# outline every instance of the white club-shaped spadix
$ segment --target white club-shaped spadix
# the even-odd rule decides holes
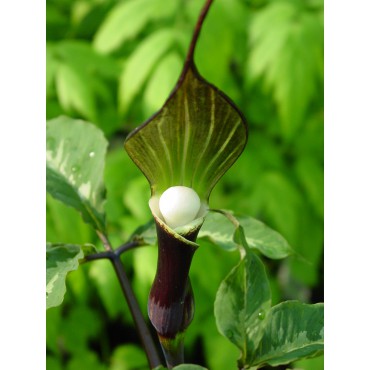
[[[189,223],[195,219],[200,209],[201,204],[198,194],[191,188],[183,186],[175,186],[167,189],[161,196],[159,200],[159,208],[166,224],[172,228],[180,227]]]

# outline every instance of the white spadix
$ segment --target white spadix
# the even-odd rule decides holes
[[[188,224],[196,218],[201,206],[200,199],[197,193],[191,188],[183,186],[175,186],[167,189],[161,196],[159,200],[159,209],[167,225],[174,228]]]

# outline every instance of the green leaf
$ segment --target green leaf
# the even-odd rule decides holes
[[[132,0],[121,2],[116,5],[108,15],[102,24],[95,36],[93,44],[95,49],[103,53],[108,53],[115,50],[126,41],[136,36],[151,19],[160,19],[169,17],[174,11],[176,7],[176,2],[169,0]]]
[[[96,121],[97,114],[95,98],[93,92],[89,76],[87,75],[85,70],[76,67],[68,64],[60,63],[56,72],[56,88],[60,104],[64,109],[65,111],[69,113],[75,110],[86,118],[92,121]]]
[[[177,370],[207,370],[207,369],[201,366],[192,364],[183,364],[176,366],[172,369]]]
[[[235,216],[237,220],[243,228],[246,241],[249,247],[259,250],[265,256],[272,259],[281,259],[293,254],[293,250],[285,239],[278,233],[267,226],[263,223],[249,216]],[[208,239],[208,240],[228,251],[233,251],[238,247],[233,238],[235,227],[224,215],[214,212],[210,212],[207,216],[202,228],[199,233],[198,238]]]
[[[295,166],[295,170],[297,174],[300,181],[305,189],[310,202],[318,215],[322,218],[324,217],[324,179],[323,166],[319,164],[317,160],[309,156],[299,158]]]
[[[60,333],[62,340],[66,352],[73,354],[73,358],[77,359],[79,356],[81,361],[86,361],[86,353],[89,349],[89,344],[95,339],[99,338],[99,334],[102,330],[103,322],[97,310],[95,310],[88,306],[74,304],[67,312],[64,316],[61,323]],[[81,364],[80,369],[86,369],[94,368],[91,363],[91,367],[86,364],[86,367]],[[78,368],[77,365],[73,368]]]
[[[47,43],[46,52],[46,93],[48,97],[52,94],[52,91],[54,79],[58,67],[58,63],[55,58],[53,46],[49,43]]]
[[[65,369],[68,370],[79,370],[83,369],[96,370],[106,370],[107,368],[105,364],[101,363],[97,354],[91,351],[86,351],[77,355],[72,357],[72,358],[68,363]]]
[[[183,65],[183,61],[177,53],[173,52],[165,56],[152,75],[145,90],[144,96],[143,97],[147,114],[150,115],[159,109],[164,103],[174,86]]]
[[[263,79],[265,90],[271,91],[278,108],[283,134],[287,139],[291,139],[297,132],[303,122],[304,116],[310,103],[315,97],[318,87],[322,88],[323,62],[323,28],[322,11],[306,11],[300,2],[290,1],[276,1],[271,2],[254,16],[250,29],[251,54],[247,66],[247,72],[252,80]]]
[[[58,56],[65,64],[74,66],[79,69],[82,69],[96,78],[96,74],[109,78],[116,79],[120,71],[120,69],[115,59],[99,53],[91,47],[91,44],[85,41],[75,40],[64,40],[55,45],[55,52]]]
[[[227,338],[239,348],[242,354],[241,361],[243,364],[250,363],[251,357],[258,346],[263,334],[264,327],[266,326],[268,314],[271,304],[271,295],[268,280],[263,263],[260,260],[253,252],[249,251],[247,254],[222,282],[216,296],[214,314],[215,312],[216,322],[219,332]]]
[[[84,256],[81,246],[73,245],[54,245],[48,244],[46,250],[46,309],[60,305],[62,303],[66,289],[65,281],[66,277],[69,272],[77,269],[79,265],[79,260],[83,258]]]
[[[162,29],[153,33],[142,42],[138,46],[128,59],[121,75],[119,82],[119,104],[121,112],[126,112],[135,96],[141,89],[148,77],[151,71],[160,58],[162,57],[175,41],[175,35],[173,29]],[[172,88],[175,82],[175,81],[173,81]]]
[[[111,365],[109,370],[124,370],[141,369],[145,369],[147,366],[147,359],[144,351],[140,348],[134,345],[128,344],[119,346],[115,349],[111,359]]]
[[[273,307],[267,320],[267,324],[263,338],[253,361],[253,365],[260,367],[267,364],[273,366],[287,364],[296,360],[306,358],[317,356],[323,354],[324,311],[324,307],[322,303],[311,305],[305,304],[295,301],[287,301]]]
[[[105,218],[103,209],[104,199],[104,187],[103,180],[104,162],[107,146],[107,142],[100,130],[90,123],[65,117],[61,117],[47,122],[47,169],[46,178],[47,190],[53,197],[78,210],[85,221],[101,232],[105,232]]]
[[[236,160],[243,150],[247,140],[247,126],[244,118],[234,104],[219,90],[205,81],[198,73],[194,65],[186,65],[175,89],[161,110],[148,121],[131,133],[125,141],[125,149],[147,178],[151,186],[153,196],[159,195],[172,186],[179,185],[191,187],[197,192],[202,201],[207,201],[212,189],[221,177]]]
[[[88,278],[95,286],[97,295],[105,309],[107,316],[112,319],[117,319],[118,316],[127,321],[129,315],[127,306],[124,301],[117,277],[111,264],[110,261],[105,260],[103,261],[97,261],[92,264],[89,269]]]
[[[144,245],[155,245],[157,241],[157,237],[156,228],[154,220],[152,220],[146,224],[141,226],[136,229],[130,238],[130,240],[137,241],[141,244]]]

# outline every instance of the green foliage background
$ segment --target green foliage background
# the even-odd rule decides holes
[[[305,302],[323,301],[323,0],[215,0],[204,25],[196,51],[195,60],[202,75],[232,98],[245,115],[250,126],[249,142],[243,154],[215,188],[210,199],[211,207],[229,209],[258,218],[281,233],[300,255],[281,261],[265,260],[272,288],[274,304],[286,299],[298,299]],[[203,0],[47,0],[47,119],[65,115],[91,121],[103,130],[109,142],[105,179],[107,190],[106,209],[111,240],[115,247],[122,244],[138,226],[150,220],[148,183],[122,149],[125,135],[160,108],[172,89],[180,73],[195,23]],[[114,273],[108,261],[97,261],[71,272],[67,280],[67,292],[63,305],[47,311],[47,370],[67,369],[114,370],[147,369],[145,357]],[[196,316],[186,336],[186,361],[201,364],[213,370],[234,369],[238,351],[217,332],[213,311],[213,304],[218,286],[238,260],[237,252],[226,253],[209,243],[203,243],[194,258],[191,273],[196,302]],[[77,212],[47,196],[47,238],[48,242],[83,243],[90,242],[99,244],[93,230],[83,223]],[[156,250],[152,246],[125,253],[124,262],[144,314],[156,266]],[[295,363],[296,368],[311,370],[323,369],[323,358]]]

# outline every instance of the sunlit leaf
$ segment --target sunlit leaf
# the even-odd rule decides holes
[[[47,190],[53,197],[78,210],[81,214],[85,222],[89,223],[97,230],[104,231],[105,227],[104,210],[103,212],[104,194],[103,175],[105,154],[107,146],[107,142],[100,130],[92,124],[78,120],[74,120],[66,117],[61,117],[47,122]]]
[[[175,41],[175,35],[172,29],[161,29],[147,37],[134,51],[127,60],[126,64],[120,77],[119,86],[119,100],[120,110],[124,112],[128,110],[133,99],[143,86],[154,66]],[[175,82],[175,81],[173,81],[172,88]]]
[[[144,351],[140,348],[134,345],[128,344],[119,346],[115,349],[111,358],[111,364],[109,370],[125,370],[140,369],[144,369],[148,366],[147,363],[147,359]]]
[[[79,370],[83,369],[96,370],[105,370],[107,369],[106,365],[101,362],[100,361],[98,355],[94,352],[86,350],[82,353],[72,357],[72,358],[68,363],[65,369],[68,370]]]
[[[240,349],[242,355],[241,360],[242,364],[250,363],[250,359],[257,347],[262,337],[264,328],[266,326],[268,314],[271,304],[271,295],[268,281],[263,263],[260,260],[253,252],[249,251],[247,254],[222,282],[216,296],[215,307],[215,314],[217,327],[220,332]]]
[[[253,362],[253,365],[260,367],[267,364],[273,366],[287,364],[298,359],[307,358],[317,356],[323,354],[324,311],[324,307],[322,303],[311,305],[304,304],[296,301],[287,301],[273,307],[267,320],[267,324],[264,335],[261,342]]]
[[[79,265],[79,260],[83,258],[84,256],[83,252],[80,246],[74,245],[52,245],[48,244],[46,250],[46,308],[55,307],[62,303],[66,289],[65,281],[66,277],[69,272],[77,269]]]
[[[169,17],[174,11],[176,7],[176,2],[167,0],[131,0],[118,3],[107,16],[96,34],[94,40],[94,47],[99,51],[103,53],[109,53],[116,49],[126,41],[136,36],[151,19],[159,19]]]
[[[271,91],[277,106],[282,126],[283,135],[290,140],[303,123],[303,118],[309,104],[313,99],[318,87],[322,88],[322,81],[323,69],[322,65],[323,55],[323,27],[322,12],[307,12],[299,2],[285,1],[274,1],[257,13],[252,20],[250,31],[251,53],[247,66],[247,73],[253,79],[263,79],[266,90]]]
[[[71,65],[84,70],[96,78],[96,74],[98,74],[108,78],[117,78],[120,71],[120,69],[116,60],[110,57],[99,53],[90,46],[92,45],[84,41],[74,40],[63,40],[55,46],[55,54],[66,64]]]
[[[92,121],[96,121],[97,114],[95,98],[94,96],[89,78],[84,70],[68,64],[60,63],[56,72],[56,89],[60,103],[66,112],[70,113],[75,110],[86,118]]]
[[[268,258],[277,259],[284,258],[292,254],[293,250],[285,239],[278,233],[270,228],[260,221],[248,216],[234,216],[243,228],[246,241],[249,247],[257,249]],[[226,250],[232,251],[238,248],[233,237],[235,226],[223,215],[219,213],[213,212],[208,214],[202,228],[199,233],[198,238],[203,238],[207,239]]]
[[[146,111],[149,116],[159,109],[162,106],[169,95],[175,83],[183,65],[183,61],[177,53],[173,52],[165,56],[152,75],[145,90],[143,98],[144,100]]]
[[[111,264],[108,260],[103,261],[97,261],[90,265],[88,278],[94,285],[96,289],[97,295],[105,309],[108,316],[113,319],[120,317],[126,320],[126,314],[128,310],[123,298],[122,293],[117,277]]]

